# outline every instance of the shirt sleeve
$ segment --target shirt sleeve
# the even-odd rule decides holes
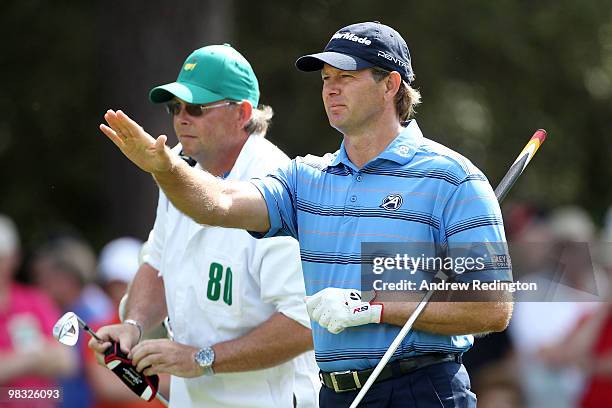
[[[262,178],[254,178],[251,181],[260,192],[265,200],[267,206],[270,224],[270,229],[264,233],[248,231],[254,238],[261,238],[277,236],[289,236],[297,238],[298,233],[295,204],[297,165],[295,159],[289,162],[285,167],[279,169],[274,173]]]
[[[453,260],[454,270],[459,274],[455,280],[469,282],[479,280],[484,282],[496,280],[507,281],[512,281],[511,266],[500,207],[492,188],[484,176],[469,175],[459,184],[448,201],[443,212],[440,241],[442,245],[447,247],[447,255]]]
[[[261,300],[266,303],[274,305],[276,311],[281,313],[310,329],[310,324],[305,303],[305,293],[303,276],[300,259],[299,246],[295,239],[288,237],[276,237],[271,239],[258,240],[255,244],[251,268],[253,278],[259,283]]]
[[[161,260],[166,237],[166,228],[169,202],[164,193],[160,189],[159,193],[158,204],[154,226],[149,235],[142,258],[143,262],[147,263],[159,271],[160,276],[162,275]]]

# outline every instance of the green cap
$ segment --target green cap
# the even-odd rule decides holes
[[[259,90],[257,78],[250,64],[241,54],[228,44],[222,45],[211,45],[195,50],[185,61],[175,82],[159,86],[152,89],[149,94],[149,99],[154,103],[161,103],[169,101],[176,96],[188,103],[197,104],[203,104],[210,103],[225,99],[240,101],[245,100],[249,101],[253,107],[257,107],[259,99]]]

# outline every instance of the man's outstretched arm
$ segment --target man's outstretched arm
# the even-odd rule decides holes
[[[167,138],[164,134],[156,139],[146,132],[143,128],[121,111],[108,110],[104,116],[108,125],[101,124],[100,129],[121,151],[129,159],[141,169],[152,174],[160,187],[177,209],[194,219],[198,223],[225,227],[246,229],[251,231],[266,232],[270,227],[266,202],[255,186],[248,182],[223,181],[204,171],[193,169],[175,154],[165,145]]]

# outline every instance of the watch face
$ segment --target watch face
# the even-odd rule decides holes
[[[197,363],[202,367],[208,367],[212,366],[215,357],[214,352],[214,350],[210,347],[206,347],[201,349],[196,353],[195,358]]]

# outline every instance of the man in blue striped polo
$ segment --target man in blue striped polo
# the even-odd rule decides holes
[[[335,33],[323,52],[302,57],[295,64],[302,71],[320,71],[323,82],[323,101],[330,124],[345,136],[338,152],[320,157],[300,157],[267,177],[246,182],[227,182],[202,172],[194,172],[165,146],[165,135],[154,139],[121,111],[108,111],[101,129],[140,169],[150,172],[177,208],[204,224],[247,229],[256,237],[288,235],[299,239],[316,355],[323,385],[320,396],[321,407],[337,407],[349,405],[416,306],[419,297],[400,291],[401,300],[384,298],[382,292],[370,299],[362,298],[362,242],[413,243],[426,242],[449,251],[463,243],[474,244],[470,251],[487,259],[456,279],[460,281],[478,280],[484,282],[511,280],[510,266],[504,252],[487,252],[487,243],[506,243],[499,206],[487,179],[474,165],[457,153],[424,137],[414,119],[410,119],[421,97],[410,85],[414,78],[408,48],[398,31],[377,22],[352,24]],[[511,298],[503,291],[480,292],[478,302],[435,302],[429,304],[362,402],[361,407],[473,407],[477,404],[460,356],[474,344],[472,334],[503,330],[507,326],[512,310]],[[417,268],[421,277],[429,271]]]

